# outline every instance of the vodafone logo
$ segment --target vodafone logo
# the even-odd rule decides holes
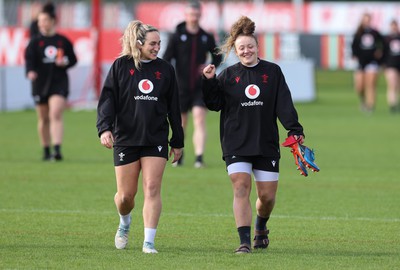
[[[371,48],[374,44],[375,40],[373,35],[369,34],[364,34],[361,39],[361,43],[364,48]]]
[[[158,101],[158,97],[157,96],[153,96],[147,95],[153,91],[154,87],[153,83],[149,80],[148,79],[144,79],[139,82],[138,87],[141,93],[142,93],[146,95],[142,95],[134,96],[134,99],[138,101]]]
[[[250,99],[255,99],[259,96],[260,92],[260,90],[258,86],[253,84],[251,84],[247,86],[245,90],[245,95]]]
[[[152,92],[154,88],[154,87],[153,83],[149,80],[148,79],[144,79],[139,82],[138,87],[141,92],[145,94],[148,94]]]
[[[45,56],[50,59],[55,59],[57,54],[57,49],[56,47],[51,45],[52,46],[47,46],[44,51]]]
[[[390,42],[390,48],[393,53],[398,54],[400,53],[400,41],[398,40],[394,40]]]

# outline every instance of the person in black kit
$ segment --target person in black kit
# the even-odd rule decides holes
[[[390,24],[390,33],[385,39],[385,51],[384,56],[385,76],[387,84],[387,101],[389,106],[390,112],[395,113],[400,112],[399,101],[398,97],[400,89],[400,32],[398,24],[396,20],[392,20]]]
[[[38,24],[38,20],[39,19],[35,18],[31,21],[29,28],[29,33],[30,39],[31,39],[39,35],[40,35]]]
[[[226,42],[220,48],[226,59],[232,48],[240,62],[225,69],[217,76],[215,65],[207,65],[203,71],[203,88],[204,100],[209,110],[220,111],[220,137],[223,155],[232,185],[233,191],[233,210],[241,245],[234,252],[239,253],[251,253],[251,233],[252,211],[250,200],[251,186],[251,174],[253,173],[258,197],[256,203],[257,215],[255,225],[253,248],[258,249],[266,249],[269,244],[267,222],[274,207],[279,175],[279,162],[280,156],[277,117],[288,132],[288,136],[293,135],[303,143],[304,137],[303,128],[298,121],[298,115],[293,104],[290,91],[280,67],[276,64],[259,59],[259,47],[257,39],[254,34],[255,24],[250,18],[243,16],[233,24]]]
[[[196,159],[194,165],[197,169],[204,166],[203,156],[205,148],[206,138],[206,115],[207,111],[202,98],[201,85],[201,72],[205,65],[208,56],[211,55],[211,62],[217,66],[221,63],[222,57],[213,53],[216,47],[215,40],[213,36],[202,29],[199,24],[201,13],[201,7],[199,2],[193,1],[188,4],[185,11],[185,21],[177,25],[175,33],[170,36],[166,50],[164,54],[163,59],[169,62],[175,61],[175,67],[177,75],[180,93],[180,100],[182,123],[185,132],[187,126],[189,110],[191,110],[193,117],[194,132],[192,137]],[[183,156],[174,166],[183,165]]]
[[[178,91],[174,68],[171,64],[157,57],[160,47],[160,34],[156,28],[138,21],[131,21],[127,27],[122,38],[122,51],[119,58],[114,61],[107,75],[99,100],[97,111],[97,128],[101,144],[108,148],[114,148],[114,163],[116,176],[117,190],[114,200],[120,217],[120,223],[115,238],[115,245],[117,249],[123,249],[127,246],[131,220],[131,212],[134,207],[140,173],[142,174],[144,198],[143,215],[145,231],[143,249],[143,253],[158,253],[153,244],[162,206],[160,193],[162,178],[168,157],[168,145],[169,127],[172,131],[172,136],[169,142],[170,147],[169,156],[174,155],[172,163],[180,158],[184,144],[184,138],[180,115]]]
[[[69,92],[69,80],[67,70],[77,63],[77,59],[73,49],[73,45],[68,38],[57,33],[55,28],[56,20],[54,6],[48,4],[44,8],[38,15],[38,26],[41,34],[31,39],[25,51],[26,71],[26,76],[32,83],[32,93],[36,107],[38,119],[38,131],[41,143],[44,148],[43,160],[62,160],[61,147],[64,132],[63,113],[66,107],[66,103]],[[54,147],[54,155],[51,154],[51,143]]]
[[[39,27],[38,26],[38,21],[37,14],[32,20],[30,25],[29,27],[29,31],[30,39],[40,35]],[[44,4],[41,10],[52,13],[54,13],[54,6],[52,2],[46,2],[48,3]]]
[[[361,101],[361,109],[366,112],[370,113],[374,111],[376,100],[377,83],[379,68],[382,60],[384,44],[384,40],[382,35],[377,30],[372,27],[371,22],[372,19],[369,13],[364,14],[355,34],[351,45],[353,58],[357,59],[358,66],[354,76],[355,84],[355,89]]]

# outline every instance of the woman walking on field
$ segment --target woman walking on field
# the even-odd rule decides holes
[[[61,148],[64,130],[63,115],[66,106],[66,102],[69,92],[69,80],[67,70],[77,63],[77,59],[73,49],[73,45],[65,36],[61,35],[56,32],[56,21],[55,8],[50,2],[44,6],[42,11],[38,14],[38,22],[39,34],[30,40],[25,52],[26,68],[26,73],[27,77],[32,83],[32,95],[35,103],[38,120],[38,132],[40,140],[44,150],[43,157],[44,161],[53,160],[59,161],[63,159],[61,152]],[[54,145],[54,154],[51,154],[51,145]]]
[[[378,73],[383,55],[384,42],[383,37],[377,30],[372,27],[371,21],[372,19],[370,14],[367,13],[363,15],[360,25],[358,27],[351,45],[353,58],[357,60],[358,66],[354,75],[355,85],[355,89],[360,99],[362,110],[370,113],[374,111],[376,100],[376,93]]]
[[[115,248],[120,249],[126,248],[131,224],[131,212],[134,208],[140,174],[142,175],[144,198],[143,210],[144,232],[144,238],[142,252],[147,253],[157,253],[155,246],[155,236],[162,208],[161,195],[161,183],[168,156],[174,155],[172,162],[176,162],[181,156],[184,143],[184,137],[181,122],[177,84],[173,67],[167,62],[157,57],[160,49],[160,34],[156,28],[138,21],[131,21],[125,30],[122,40],[122,51],[120,57],[114,61],[106,78],[99,100],[97,112],[97,128],[101,144],[107,148],[113,148],[117,190],[114,199],[120,218],[119,224],[115,237]],[[168,139],[170,127],[172,131],[172,138]],[[171,148],[168,153],[168,143]]]
[[[398,24],[396,20],[392,20],[390,25],[391,30],[389,35],[385,39],[386,44],[385,49],[385,57],[384,61],[385,69],[385,76],[387,84],[387,102],[391,113],[395,113],[400,112],[399,102],[400,82],[400,32]]]
[[[288,131],[288,135],[293,135],[299,142],[303,141],[303,129],[298,120],[298,116],[293,104],[290,92],[279,65],[259,59],[259,44],[254,33],[255,29],[255,23],[247,17],[241,17],[231,28],[230,34],[225,43],[221,48],[221,52],[228,54],[233,49],[240,62],[228,67],[217,76],[215,65],[209,65],[203,69],[203,90],[205,102],[209,110],[220,111],[220,139],[224,158],[233,189],[233,210],[240,241],[240,245],[234,252],[239,253],[251,253],[251,236],[252,210],[250,200],[250,196],[252,184],[251,176],[253,172],[257,194],[256,206],[257,214],[255,224],[253,248],[258,249],[267,249],[269,242],[267,224],[275,204],[275,199],[278,186],[280,151],[277,117]]]

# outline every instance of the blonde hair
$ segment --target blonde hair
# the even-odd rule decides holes
[[[144,45],[146,36],[147,33],[155,31],[160,32],[156,28],[152,26],[147,24],[143,24],[140,20],[134,20],[129,23],[125,30],[123,35],[120,40],[122,45],[122,50],[118,56],[126,56],[133,59],[136,68],[140,70],[141,64],[140,60],[141,56],[141,52],[137,46],[137,44]]]
[[[225,62],[229,55],[231,51],[235,46],[235,42],[238,37],[241,36],[249,36],[254,38],[258,45],[258,41],[254,33],[255,31],[255,24],[251,19],[246,16],[241,16],[232,26],[230,32],[226,39],[224,44],[223,44],[219,47],[218,48],[217,54],[225,54],[223,62]]]

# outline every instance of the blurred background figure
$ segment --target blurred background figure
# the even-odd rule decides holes
[[[78,62],[70,40],[56,32],[56,21],[55,8],[53,4],[49,3],[44,6],[42,10],[38,15],[38,24],[39,34],[30,41],[25,51],[26,71],[26,75],[32,84],[32,94],[35,104],[38,120],[38,132],[40,140],[44,150],[43,156],[43,160],[62,160],[61,147],[64,132],[63,113],[66,106],[66,102],[69,92],[69,81],[67,69],[73,66]],[[54,148],[54,154],[51,153],[51,144]]]
[[[205,167],[203,157],[206,140],[206,116],[207,110],[203,101],[201,87],[201,74],[207,60],[211,55],[211,63],[217,66],[221,63],[222,57],[213,53],[216,47],[216,43],[212,34],[207,32],[200,27],[201,9],[201,4],[197,1],[189,2],[185,10],[185,21],[177,25],[176,30],[170,37],[163,59],[170,62],[175,61],[175,66],[180,95],[179,93],[182,122],[183,128],[186,134],[189,113],[191,110],[193,117],[193,126],[194,128],[193,139],[194,150],[196,157],[194,165],[197,168]],[[183,155],[182,158],[173,166],[178,166],[183,164]]]
[[[400,112],[399,103],[398,97],[400,89],[400,32],[397,20],[392,20],[390,24],[390,31],[389,35],[385,39],[385,56],[384,60],[385,68],[385,76],[387,84],[387,101],[389,108],[390,112],[395,113]]]
[[[353,57],[359,63],[354,75],[355,85],[355,89],[360,98],[362,110],[369,113],[373,112],[376,101],[376,93],[378,73],[383,54],[383,49],[384,43],[382,35],[375,29],[371,26],[371,14],[365,13],[362,17],[360,24],[357,29],[353,39],[351,47]]]
[[[30,39],[31,39],[40,35],[40,33],[38,25],[38,12],[35,12],[32,18],[32,20],[29,26],[29,33]],[[47,2],[40,8],[39,12],[42,11],[50,12],[54,13],[55,12],[54,8],[54,4],[50,1],[48,2]],[[37,9],[32,9],[35,10]]]
[[[39,35],[40,34],[38,26],[38,22],[37,15],[35,15],[32,19],[32,20],[29,27],[29,35],[30,39],[31,39]],[[43,8],[44,10],[44,7]]]

